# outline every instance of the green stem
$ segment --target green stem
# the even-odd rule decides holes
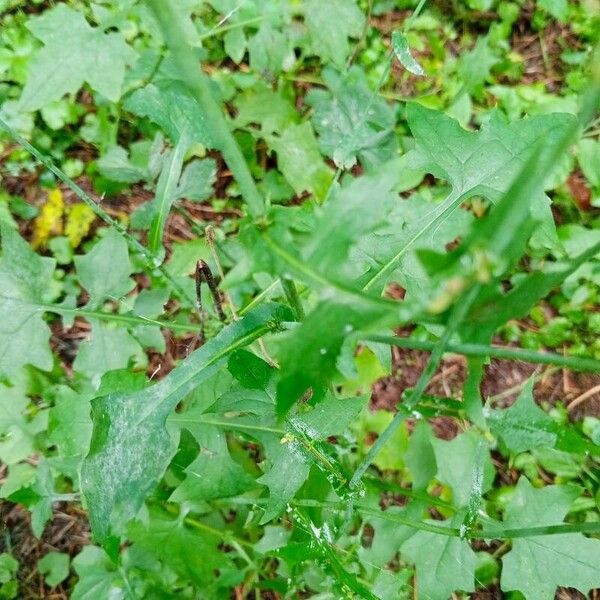
[[[214,28],[203,34],[199,35],[199,40],[203,41],[212,37],[215,37],[232,30],[256,24],[261,22],[266,18],[263,16],[259,16],[248,19],[241,21],[234,22]]]
[[[479,357],[470,357],[467,362],[467,378],[465,382],[463,393],[465,412],[472,422],[483,430],[487,430],[485,415],[483,411],[480,388],[481,383],[484,373],[485,358]]]
[[[248,541],[238,537],[231,533],[227,530],[223,530],[212,527],[195,518],[186,515],[183,520],[184,523],[190,527],[216,537],[226,542],[233,541],[241,546],[245,546],[249,548],[253,548],[253,544]],[[162,508],[165,512],[174,516],[179,516],[179,509],[172,505],[167,504],[162,506]]]
[[[261,303],[269,294],[271,292],[280,284],[280,279],[275,279],[272,283],[255,296],[248,304],[239,310],[238,315],[242,316],[251,310],[257,305]]]
[[[177,323],[143,317],[138,315],[132,315],[113,313],[109,313],[78,308],[69,308],[53,304],[39,305],[39,307],[42,311],[55,313],[61,315],[71,315],[84,318],[119,323],[126,325],[137,326],[155,326],[183,333],[198,332],[202,329],[200,325],[193,324]]]
[[[526,349],[467,343],[447,343],[446,352],[478,357],[486,357],[540,364],[554,365],[571,369],[575,371],[592,372],[600,372],[600,361],[592,358],[571,356],[563,356],[556,353],[531,351]],[[430,351],[434,349],[437,343],[433,342],[386,335],[367,335],[361,339],[368,341],[386,344],[403,348]]]
[[[293,280],[283,277],[281,279],[282,287],[289,303],[295,314],[296,320],[301,321],[305,316],[304,309],[295,284]]]
[[[463,298],[459,300],[450,316],[444,333],[436,345],[431,354],[428,362],[418,381],[404,405],[405,410],[397,413],[394,418],[378,438],[354,473],[350,482],[350,488],[357,488],[362,477],[378,454],[400,426],[406,417],[407,412],[411,411],[419,402],[431,378],[434,374],[446,349],[448,343],[457,328],[464,319],[480,290],[480,285],[475,285]]]
[[[468,532],[462,536],[467,539],[504,540],[571,533],[596,534],[600,533],[600,522],[587,522],[583,523],[564,523],[553,525],[527,527],[511,529],[494,526],[488,529],[484,528]],[[421,521],[404,518],[399,513],[392,513],[360,504],[355,504],[356,512],[383,520],[407,526],[415,529],[452,537],[461,537],[461,532],[459,528],[438,525],[430,521]],[[290,501],[290,505],[300,507],[311,507],[343,512],[347,510],[346,503],[331,501],[322,501],[311,499],[298,499]],[[270,501],[265,498],[248,498],[239,497],[228,499],[218,500],[214,502],[219,503],[260,506]]]
[[[222,110],[214,99],[209,78],[202,72],[193,50],[186,41],[177,14],[174,10],[171,2],[167,0],[147,0],[159,23],[168,48],[169,48],[182,80],[195,97],[203,112],[216,148],[220,150],[227,165],[238,184],[251,216],[260,217],[266,213],[265,203],[256,186],[243,155],[230,130]]]

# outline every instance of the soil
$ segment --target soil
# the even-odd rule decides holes
[[[596,392],[590,395],[571,412],[572,420],[579,420],[586,416],[600,417],[600,375],[591,373],[578,373],[566,370],[520,362],[493,359],[485,368],[485,373],[481,386],[482,398],[486,400],[492,398],[496,407],[506,407],[513,403],[523,386],[531,376],[535,376],[534,397],[538,403],[553,405],[559,402],[568,405],[590,391],[597,388]],[[380,380],[373,385],[371,403],[371,408],[395,411],[395,407],[401,402],[405,391],[415,385],[429,357],[429,353],[421,351],[393,348],[392,353],[393,374]],[[466,361],[463,356],[450,355],[445,358],[427,388],[426,393],[444,398],[462,399],[462,387],[466,378]],[[455,425],[448,425],[439,431],[440,437],[450,439],[459,432]],[[453,419],[435,420],[438,424],[446,421],[450,423]]]
[[[49,552],[62,552],[74,557],[90,542],[90,533],[86,512],[71,504],[61,502],[55,505],[53,517],[46,527],[41,539],[36,539],[31,530],[31,520],[29,512],[21,506],[5,501],[0,501],[0,552],[10,552],[20,563],[19,576],[19,600],[65,600],[69,598],[68,592],[72,587],[72,582],[68,579],[60,585],[51,589],[45,584],[43,576],[37,570],[37,562]]]

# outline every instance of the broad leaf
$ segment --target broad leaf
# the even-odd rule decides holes
[[[453,490],[452,498],[454,505],[458,508],[466,506],[470,498],[472,486],[472,475],[475,469],[480,436],[473,431],[468,431],[459,435],[451,441],[446,441],[437,439],[433,440],[433,446],[438,467],[437,479],[446,484]],[[495,472],[488,452],[484,454],[482,493],[488,492],[491,488]]]
[[[156,84],[150,84],[143,88],[135,91],[125,102],[125,109],[138,115],[146,117],[158,125],[169,137],[172,143],[176,144],[185,133],[188,139],[188,143],[201,143],[207,146],[212,146],[213,142],[208,124],[199,104],[183,82],[174,80],[163,80]]]
[[[373,527],[374,535],[370,548],[360,547],[359,552],[359,559],[368,567],[383,567],[393,560],[400,547],[415,534],[415,530],[407,526],[393,524],[387,519],[368,516],[365,520]],[[414,501],[404,508],[393,506],[387,508],[385,512],[386,516],[399,516],[403,518],[420,520],[425,508],[421,501]]]
[[[251,124],[259,125],[263,134],[282,133],[287,126],[297,121],[297,113],[289,100],[283,97],[281,91],[274,91],[265,85],[257,85],[236,97],[235,103],[238,113],[233,124],[238,127],[245,127]]]
[[[185,527],[182,518],[171,519],[166,515],[156,511],[151,511],[149,520],[145,523],[135,522],[129,527],[128,534],[131,540],[136,544],[155,555],[176,571],[180,575],[202,586],[205,591],[216,584],[215,571],[223,569],[227,569],[230,565],[230,561],[225,553],[219,552],[220,536],[207,534],[204,530],[201,534]]]
[[[91,309],[97,309],[106,300],[119,300],[133,289],[135,283],[130,277],[132,270],[126,241],[114,228],[105,229],[105,234],[86,255],[76,256],[74,260],[78,278],[82,285],[88,292],[89,298],[86,308]]]
[[[95,319],[89,319],[92,327],[90,338],[81,343],[76,357],[72,367],[78,372],[82,373],[94,379],[96,383],[103,374],[109,371],[125,368],[129,365],[130,360],[137,359],[137,363],[145,364],[147,360],[141,346],[135,338],[129,333],[127,329],[115,324],[103,322]]]
[[[552,600],[558,586],[575,588],[587,595],[590,589],[599,586],[598,564],[600,566],[600,540],[587,538],[577,533],[562,534],[521,538],[512,541],[512,550],[502,558],[503,565],[501,581],[502,589],[506,591],[518,590],[529,600]],[[564,486],[550,486],[536,490],[525,477],[521,477],[506,512],[504,524],[508,528],[535,527],[562,523],[573,502],[579,494],[577,489]]]
[[[282,424],[277,417],[273,381],[274,370],[256,356],[246,352],[235,352],[229,362],[229,369],[241,383],[241,387],[234,385],[218,399],[203,399],[187,410],[174,415],[168,420],[171,425],[189,430],[200,444],[200,454],[185,470],[186,479],[173,493],[171,500],[178,501],[221,498],[233,496],[261,485],[269,487],[269,496],[261,522],[267,522],[280,514],[307,479],[312,465],[325,470],[331,476],[331,459],[324,460],[319,444],[330,436],[343,434],[364,407],[367,398],[327,399],[312,410],[291,416]],[[231,458],[223,435],[226,431],[239,433],[251,437],[262,445],[267,459],[261,466],[264,472],[256,481]]]
[[[415,564],[416,572],[417,589],[419,596],[431,600],[447,600],[456,591],[462,591],[471,592],[475,589],[474,585],[476,557],[467,540],[424,531],[418,531],[407,541],[401,547],[402,554],[407,557]],[[452,522],[455,526],[460,520],[458,514]],[[434,521],[437,526],[448,522]]]
[[[318,0],[307,0],[304,4],[304,15],[312,40],[313,51],[325,60],[329,60],[339,67],[343,67],[350,50],[349,37],[360,37],[365,17],[354,0],[329,0],[325,2]]]
[[[105,541],[112,531],[119,535],[128,521],[135,517],[146,496],[160,480],[172,457],[176,447],[175,441],[167,431],[166,420],[181,399],[223,366],[230,353],[278,327],[281,320],[287,317],[287,311],[276,305],[266,305],[247,315],[244,319],[225,328],[217,336],[191,355],[158,384],[138,392],[127,394],[114,393],[94,401],[92,407],[94,426],[90,450],[82,469],[82,488],[90,513],[90,521],[96,538]]]
[[[217,167],[216,162],[212,159],[208,158],[206,159],[190,161],[183,170],[175,193],[175,197],[199,202],[209,199],[213,193],[213,185],[216,180],[217,172]]]
[[[115,32],[105,33],[99,28],[90,27],[82,13],[63,4],[59,5],[28,21],[27,27],[45,45],[35,55],[30,67],[29,75],[20,100],[21,110],[30,111],[39,109],[69,93],[76,93],[86,81],[92,89],[115,103],[120,97],[125,74],[125,66],[133,61],[135,54],[120,33]]]
[[[326,155],[333,159],[337,166],[348,169],[354,165],[358,159],[368,168],[386,161],[394,157],[398,150],[397,141],[393,131],[396,121],[394,112],[383,99],[375,95],[368,87],[364,73],[359,68],[355,68],[342,77],[333,70],[325,70],[324,77],[330,92],[315,88],[307,94],[307,101],[314,109],[312,122],[319,137],[319,146]]]
[[[407,107],[407,119],[416,142],[416,149],[413,155],[413,161],[439,178],[449,181],[457,195],[481,195],[495,202],[506,192],[524,164],[542,140],[548,147],[560,140],[568,129],[573,127],[574,116],[566,114],[554,114],[528,118],[507,124],[497,112],[492,113],[491,120],[478,131],[469,131],[461,127],[458,122],[439,112],[428,109],[416,103],[410,103]],[[548,205],[547,199],[542,196],[532,199],[532,203]]]
[[[439,112],[433,111],[413,102],[407,106],[407,118],[416,142],[416,149],[412,156],[414,168],[427,170],[434,175],[451,183],[454,192],[446,203],[449,208],[458,204],[460,198],[480,195],[494,202],[498,201],[507,190],[527,160],[542,142],[549,148],[564,138],[565,132],[574,127],[575,119],[572,115],[556,114],[528,118],[512,123],[505,123],[498,113],[492,113],[490,121],[477,132],[464,130],[457,122]],[[539,221],[543,221],[544,236],[549,244],[555,242],[556,234],[548,197],[542,191],[530,199],[531,214]]]
[[[310,122],[297,125],[289,125],[279,137],[271,136],[268,141],[269,145],[277,154],[278,167],[298,195],[308,190],[321,200],[325,197],[333,178],[333,174],[324,162],[320,154]]]
[[[41,411],[32,418],[24,416],[29,406],[30,402],[25,393],[23,386],[19,384],[8,387],[0,384],[0,459],[4,464],[11,465],[26,459],[38,449],[35,442],[37,434],[44,430],[47,424],[47,411]]]
[[[73,567],[78,577],[78,581],[74,587],[71,596],[71,600],[97,600],[101,598],[120,600],[125,597],[123,589],[123,581],[121,575],[104,551],[96,546],[88,545],[73,560]]]
[[[433,434],[430,426],[424,421],[419,421],[415,427],[410,437],[408,449],[405,456],[405,461],[412,475],[413,489],[425,489],[436,474],[437,472],[437,464],[433,444]]]
[[[188,412],[176,422],[186,427],[193,435],[199,446],[198,456],[185,468],[186,478],[177,488],[169,499],[175,502],[181,502],[188,499],[196,501],[218,498],[225,498],[233,496],[253,487],[254,479],[236,462],[230,456],[225,435],[218,427],[201,422],[201,416],[196,417],[195,412]]]
[[[524,388],[513,405],[506,409],[489,411],[487,418],[489,426],[494,435],[499,436],[510,451],[516,453],[523,452],[537,448],[554,448],[558,437],[554,431],[555,422],[540,408],[536,405],[533,396],[533,379]]]
[[[44,580],[49,587],[55,587],[64,581],[69,575],[69,566],[70,558],[68,554],[57,552],[49,552],[40,559],[37,564],[37,569],[40,574],[45,575]]]
[[[30,364],[44,370],[50,370],[52,366],[52,356],[48,343],[50,336],[50,331],[43,318],[43,310],[40,306],[48,296],[56,261],[36,254],[14,229],[2,221],[0,228],[2,247],[2,255],[0,259],[0,311],[3,316],[0,322],[0,373],[9,376],[17,375],[25,364]]]

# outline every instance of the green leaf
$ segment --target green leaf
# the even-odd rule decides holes
[[[90,401],[91,393],[80,393],[66,386],[60,386],[57,391],[53,407],[49,410],[48,425],[49,441],[57,447],[59,456],[64,460],[73,465],[74,474],[76,473],[80,463],[87,452],[92,430],[92,423],[90,417]]]
[[[43,318],[43,312],[38,305],[43,302],[50,287],[56,263],[53,259],[42,257],[36,254],[14,229],[2,221],[0,227],[2,246],[2,255],[0,259],[0,311],[3,316],[0,323],[0,373],[10,376],[17,375],[25,364],[30,364],[44,370],[50,370],[53,363],[49,346],[50,330]]]
[[[389,308],[366,301],[360,303],[354,295],[345,297],[340,294],[335,299],[324,301],[297,327],[283,338],[278,357],[281,365],[280,377],[277,388],[277,397],[278,409],[282,415],[310,388],[315,402],[321,399],[331,380],[337,372],[337,361],[344,341],[351,333],[379,325],[384,326],[387,320],[395,320]]]
[[[115,103],[120,97],[125,74],[125,66],[133,61],[135,55],[119,32],[104,33],[100,28],[92,28],[81,13],[63,4],[59,5],[28,21],[27,26],[36,38],[43,42],[44,47],[37,51],[31,63],[27,81],[20,100],[22,110],[37,110],[53,101],[60,99],[64,94],[77,92],[85,82],[93,89]]]
[[[417,490],[426,488],[436,474],[438,469],[432,442],[433,440],[433,434],[431,428],[426,421],[419,421],[411,434],[409,441],[408,449],[405,455],[405,462],[411,473],[413,489]]]
[[[562,137],[573,124],[574,116],[565,114],[553,114],[527,118],[513,123],[505,123],[499,113],[493,112],[491,119],[476,132],[464,129],[454,120],[437,111],[428,109],[417,103],[410,103],[407,107],[407,118],[416,142],[416,149],[413,155],[413,161],[437,177],[449,181],[455,190],[462,195],[481,195],[497,202],[507,190],[527,158],[531,156],[539,141],[546,141],[549,145]]]
[[[506,294],[497,286],[487,289],[471,312],[469,321],[465,323],[461,329],[461,336],[471,341],[487,343],[497,328],[512,319],[524,317],[539,300],[548,294],[583,264],[600,252],[600,238],[595,230],[591,236],[585,240],[587,248],[571,259],[566,259],[553,262],[548,262],[543,270],[537,270],[527,274],[516,281],[514,286]]]
[[[298,125],[289,125],[279,137],[271,136],[268,140],[269,145],[277,154],[278,167],[298,195],[308,190],[321,200],[325,197],[333,178],[333,174],[323,161],[310,123],[306,122]]]
[[[153,216],[148,237],[148,245],[150,252],[157,255],[162,246],[162,238],[167,219],[172,205],[176,199],[177,186],[181,176],[186,152],[190,144],[188,135],[185,131],[180,137],[173,149],[166,151],[163,161],[163,165],[158,182],[155,197],[152,203],[152,212]]]
[[[474,577],[476,562],[476,557],[467,540],[424,531],[419,531],[401,546],[401,553],[415,563],[418,596],[432,600],[447,600],[456,591],[474,592]],[[461,519],[458,514],[452,522],[455,526]],[[435,521],[436,525],[448,524],[448,521]]]
[[[199,202],[209,199],[212,195],[214,191],[213,186],[216,180],[217,172],[217,167],[216,162],[212,159],[203,159],[201,160],[193,160],[186,165],[179,180],[177,188],[175,192],[175,197]]]
[[[257,482],[269,487],[269,497],[263,508],[262,523],[268,522],[282,512],[294,495],[307,479],[313,464],[342,483],[339,471],[321,445],[330,436],[343,434],[361,411],[367,401],[366,397],[337,399],[329,397],[312,410],[291,416],[282,424],[277,417],[272,381],[275,370],[253,354],[240,349],[231,356],[228,367],[242,386],[231,386],[230,390],[217,400],[213,396],[200,400],[188,410],[176,413],[169,420],[169,424],[189,430],[199,442],[201,455],[185,470],[186,479],[175,491],[171,499],[177,501],[228,497],[256,487]],[[231,458],[224,442],[222,431],[238,432],[253,438],[262,445],[267,459],[261,466],[264,474],[255,481]]]
[[[124,105],[125,109],[137,115],[146,117],[161,127],[175,145],[181,138],[185,133],[189,144],[200,143],[206,146],[212,146],[213,142],[209,126],[206,122],[206,118],[197,101],[184,83],[176,80],[164,80],[154,84],[150,84],[134,92],[126,101]]]
[[[122,579],[115,566],[101,548],[89,544],[73,559],[73,567],[79,579],[72,591],[71,600],[97,600],[107,598],[119,599],[124,598]]]
[[[555,18],[562,23],[566,23],[568,19],[569,13],[569,5],[568,0],[537,0],[537,5],[541,7],[547,11],[551,16]]]
[[[0,556],[0,583],[6,583],[12,579],[15,575],[19,567],[19,563],[14,557],[7,553],[2,553]]]
[[[502,589],[506,591],[518,590],[529,600],[552,600],[558,586],[575,588],[586,595],[590,589],[599,586],[598,566],[600,562],[600,540],[586,538],[581,534],[570,533],[517,539],[512,541],[512,550],[502,557],[503,566],[501,580]],[[562,523],[573,502],[579,495],[579,489],[565,486],[549,486],[536,490],[525,477],[521,477],[506,511],[504,525],[509,528],[551,525]]]
[[[286,528],[278,525],[273,526],[269,525],[264,527],[264,534],[258,542],[254,546],[254,550],[262,554],[271,553],[287,545],[291,534]]]
[[[128,521],[135,517],[146,496],[156,485],[166,469],[175,451],[176,443],[167,430],[165,422],[179,401],[224,365],[229,354],[264,334],[277,328],[280,322],[287,317],[287,311],[276,305],[264,305],[241,320],[225,328],[215,337],[191,355],[158,384],[138,392],[121,394],[115,393],[95,400],[92,405],[94,429],[89,453],[83,464],[81,485],[89,508],[90,519],[95,537],[103,542],[113,529],[119,535]]]
[[[246,127],[251,124],[260,125],[261,132],[266,135],[274,133],[281,134],[287,126],[297,122],[297,113],[290,101],[282,95],[281,91],[275,91],[264,85],[257,85],[237,96],[234,102],[238,112],[234,122],[236,127]]]
[[[218,427],[189,421],[184,425],[193,435],[199,446],[198,456],[185,469],[186,478],[170,497],[171,501],[180,503],[188,499],[196,501],[231,497],[253,487],[254,479],[236,462],[231,458],[224,433]],[[193,419],[193,413],[186,413],[187,419]]]
[[[146,359],[142,348],[136,339],[124,328],[116,324],[99,321],[95,319],[88,319],[92,326],[90,338],[80,344],[78,352],[73,365],[75,371],[97,379],[106,372],[127,367],[131,359],[135,357],[140,362],[145,363]]]
[[[31,513],[31,525],[33,533],[37,538],[41,538],[47,521],[52,517],[53,510],[52,509],[55,498],[54,483],[53,477],[48,462],[43,458],[36,468],[35,479],[30,485],[21,488],[12,492],[10,496],[11,501],[25,505]]]
[[[20,463],[9,466],[8,475],[0,488],[0,498],[5,498],[10,499],[12,494],[28,487],[34,483],[36,476],[36,469],[28,463]]]
[[[84,288],[88,291],[89,299],[86,308],[93,310],[101,306],[102,302],[108,299],[113,300],[119,300],[133,289],[135,284],[130,277],[132,270],[126,241],[115,229],[109,228],[99,242],[86,254],[82,256],[76,256],[74,260],[78,278]]]
[[[391,470],[402,471],[405,465],[405,459],[408,446],[408,434],[406,426],[401,426],[395,432],[383,449],[378,453],[373,462],[374,465],[383,471]],[[389,425],[393,418],[393,414],[388,411],[380,410],[375,411],[367,411],[361,415],[361,418],[353,424],[353,429],[356,433],[356,438],[362,441],[360,445],[363,454],[366,454],[373,442],[373,438],[379,436]]]
[[[475,431],[466,431],[450,441],[446,441],[437,439],[433,440],[433,446],[438,467],[437,479],[446,484],[452,489],[453,494],[452,501],[456,507],[465,507],[468,503],[471,495],[472,485],[472,475],[475,470],[480,437]],[[488,451],[484,453],[482,493],[488,492],[491,488],[495,473]]]
[[[579,165],[585,176],[591,185],[595,188],[600,188],[600,141],[586,138],[579,141],[577,148],[577,157]]]
[[[565,114],[554,114],[528,118],[512,123],[505,123],[497,112],[492,113],[490,120],[478,132],[466,131],[457,122],[442,114],[412,102],[407,108],[407,118],[416,142],[416,149],[413,154],[413,167],[426,170],[439,178],[449,181],[453,186],[453,198],[463,198],[480,195],[494,202],[498,202],[520,171],[524,163],[535,151],[542,142],[550,147],[562,139],[567,131],[573,128],[575,116]],[[531,214],[538,220],[543,219],[547,238],[556,236],[548,198],[542,191],[531,198]]]
[[[393,191],[393,178],[389,176],[366,175],[333,192],[326,205],[315,210],[315,221],[311,228],[311,235],[306,239],[302,248],[302,259],[315,270],[326,277],[339,282],[352,282],[365,272],[361,257],[366,251],[361,243],[364,238],[373,242],[371,234],[384,228],[388,223],[393,222],[393,228],[404,229],[395,218],[395,207],[402,203]]]
[[[394,53],[399,62],[412,74],[420,76],[424,76],[425,72],[419,63],[414,58],[410,50],[406,36],[400,30],[394,30],[391,39]]]
[[[312,388],[314,399],[318,400],[337,371],[340,352],[346,339],[362,330],[400,322],[402,309],[408,312],[416,310],[412,304],[403,305],[374,298],[352,291],[351,283],[357,276],[356,260],[346,260],[358,236],[367,234],[382,224],[397,200],[391,189],[395,178],[388,176],[366,176],[353,181],[346,187],[337,190],[325,206],[316,211],[315,220],[311,226],[312,234],[300,243],[284,238],[277,244],[270,244],[275,253],[282,257],[282,247],[286,247],[284,269],[292,268],[292,272],[301,278],[307,274],[307,267],[312,276],[306,278],[307,283],[321,287],[325,298],[301,324],[286,335],[280,346],[281,376],[278,388],[278,401],[281,412],[285,412],[308,388]],[[290,254],[299,247],[301,252],[300,258]]]
[[[445,254],[447,245],[468,233],[473,222],[473,216],[465,210],[458,208],[448,215],[437,226],[422,233],[424,223],[438,210],[439,206],[419,194],[413,194],[409,199],[397,199],[386,212],[386,221],[385,225],[355,239],[355,244],[350,254],[350,262],[354,267],[354,276],[362,283],[369,282],[379,273],[385,271],[387,277],[379,279],[377,289],[382,288],[384,283],[389,280],[396,282],[406,289],[408,298],[425,298],[430,291],[431,279],[419,255],[425,250]]]
[[[52,588],[55,587],[64,581],[69,575],[69,570],[70,558],[68,554],[57,552],[49,552],[40,559],[37,564],[37,569],[40,574],[45,575],[44,580],[47,585]]]
[[[391,524],[389,520],[368,515],[365,520],[373,527],[374,535],[370,548],[360,547],[359,552],[359,559],[367,566],[373,566],[382,567],[390,563],[394,558],[402,544],[412,537],[415,533],[414,529],[407,526]],[[392,506],[386,509],[386,516],[399,516],[406,519],[421,519],[425,506],[420,502],[416,501],[403,508]]]
[[[514,404],[507,409],[491,410],[487,415],[488,422],[490,429],[494,435],[499,436],[510,451],[516,453],[523,452],[537,448],[553,448],[558,440],[554,428],[555,422],[540,408],[536,404],[533,398],[533,380],[530,380],[521,392]]]
[[[306,0],[304,7],[305,21],[312,39],[313,51],[327,61],[331,61],[338,67],[343,67],[350,50],[349,37],[360,37],[365,17],[354,0],[329,0],[325,2],[318,0]]]
[[[32,418],[26,418],[24,415],[30,404],[22,385],[16,385],[9,387],[0,384],[0,461],[6,464],[11,465],[27,458],[37,450],[36,443],[36,435],[46,428],[47,411],[42,410]]]
[[[466,92],[471,92],[484,83],[490,74],[491,67],[497,63],[498,59],[490,47],[489,41],[487,37],[483,37],[478,39],[473,49],[460,57],[457,68],[463,82],[463,87]]]
[[[220,551],[219,547],[222,541],[217,530],[212,534],[204,529],[201,534],[191,530],[184,525],[183,518],[172,519],[157,511],[151,511],[149,520],[145,523],[133,522],[129,527],[128,536],[137,545],[150,552],[172,568],[181,576],[202,586],[204,590],[208,595],[210,588],[216,585],[215,571],[231,567],[231,561],[225,553]],[[222,523],[223,529],[226,523]]]
[[[369,89],[364,72],[356,67],[342,76],[331,69],[325,69],[323,76],[330,92],[314,88],[308,94],[306,100],[314,109],[312,122],[319,137],[319,146],[324,153],[335,161],[336,166],[347,169],[352,167],[358,159],[368,168],[386,161],[394,157],[398,150],[397,139],[393,132],[396,120],[394,113],[385,101]]]
[[[134,183],[148,178],[149,174],[147,168],[133,163],[130,159],[126,150],[120,146],[111,146],[103,156],[96,161],[99,172],[105,177],[113,181],[125,183]]]

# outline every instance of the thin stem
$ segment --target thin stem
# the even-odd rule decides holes
[[[214,99],[210,81],[201,70],[193,49],[186,41],[177,14],[169,0],[147,0],[159,23],[165,40],[180,74],[181,78],[195,97],[203,112],[216,148],[220,150],[227,165],[238,184],[251,216],[258,217],[266,213],[266,205],[253,179],[244,157],[230,130],[222,110]]]
[[[467,343],[451,343],[446,346],[446,352],[478,357],[487,357],[540,364],[554,365],[571,369],[575,371],[590,372],[600,372],[600,361],[592,358],[571,356],[564,356],[556,353],[531,351],[527,349]],[[418,340],[407,338],[384,335],[372,335],[366,334],[362,340],[386,344],[403,348],[430,351],[434,349],[437,342]]]
[[[134,250],[148,257],[149,252],[137,239],[126,231],[120,222],[114,219],[107,213],[77,184],[71,179],[48,158],[19,134],[7,123],[0,118],[0,127],[31,154],[44,166],[61,180],[76,193],[79,198],[92,209],[95,214],[109,225],[113,227],[123,235]]]
[[[305,317],[304,309],[295,284],[293,280],[283,277],[281,280],[283,290],[290,305],[293,310],[297,320],[300,321]]]
[[[139,326],[156,326],[178,332],[188,333],[201,331],[201,326],[190,323],[190,324],[177,323],[144,317],[137,315],[125,315],[114,313],[106,313],[102,312],[76,308],[68,308],[57,305],[47,304],[49,305],[40,305],[40,309],[62,315],[71,315],[89,319],[94,319],[119,323],[126,325]]]
[[[462,300],[459,300],[450,316],[444,333],[433,350],[426,366],[410,395],[404,404],[405,410],[397,413],[392,421],[378,438],[354,473],[350,482],[350,488],[356,488],[359,484],[362,477],[378,454],[400,426],[406,417],[406,412],[411,411],[419,402],[431,378],[435,372],[445,351],[450,339],[466,316],[480,289],[480,285],[475,285]]]
[[[256,306],[262,302],[264,298],[268,296],[281,282],[280,278],[276,279],[253,298],[247,305],[240,309],[239,315],[242,316],[251,310]]]
[[[261,22],[266,18],[263,16],[259,16],[248,19],[218,26],[199,36],[198,40],[203,41],[212,37],[215,37],[232,30],[256,24]]]
[[[586,522],[582,523],[562,523],[554,525],[526,527],[520,528],[505,528],[499,527],[495,524],[488,529],[484,528],[466,533],[462,537],[466,539],[477,540],[481,539],[488,540],[494,539],[505,540],[571,533],[596,534],[600,532],[600,522]],[[434,522],[428,521],[421,521],[404,518],[399,514],[375,508],[358,503],[355,507],[356,511],[362,514],[417,529],[451,537],[461,537],[461,532],[459,528],[438,525]],[[345,512],[347,508],[345,503],[332,501],[322,501],[311,499],[297,499],[290,501],[290,506],[320,508],[334,511]],[[239,497],[228,499],[216,500],[213,502],[219,503],[260,506],[270,501],[266,498],[250,498]]]
[[[13,139],[30,153],[41,164],[51,172],[74,192],[85,204],[89,206],[96,215],[106,223],[116,229],[123,237],[129,245],[131,249],[141,254],[147,262],[148,266],[159,271],[164,279],[168,281],[173,289],[182,297],[193,303],[193,298],[175,281],[163,265],[157,265],[155,256],[132,235],[123,226],[120,222],[114,219],[77,184],[70,178],[47,157],[24,138],[2,119],[0,119],[0,128],[10,135]]]
[[[190,527],[216,537],[226,542],[230,541],[235,542],[241,546],[245,546],[249,548],[253,548],[253,544],[248,541],[238,537],[226,530],[223,530],[212,527],[193,517],[185,516],[183,522]],[[175,516],[179,516],[179,510],[174,506],[168,504],[162,506],[163,510],[167,513]]]
[[[404,23],[402,28],[404,33],[408,31],[412,25],[415,19],[419,16],[427,1],[428,0],[420,0],[419,4],[416,7],[408,19]]]

